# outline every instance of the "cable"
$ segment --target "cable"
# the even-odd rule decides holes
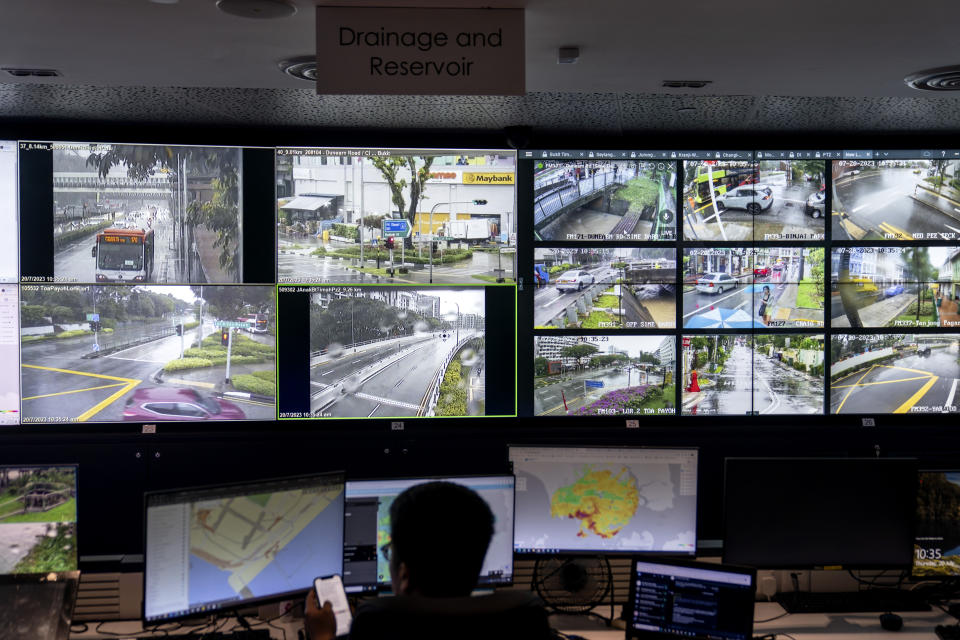
[[[83,622],[78,623],[74,623],[70,625],[70,634],[79,634],[87,632],[89,628],[87,624]],[[76,627],[82,627],[80,628],[74,628]]]
[[[761,624],[774,621],[782,618],[787,616],[791,614],[789,611],[785,611],[785,612],[776,616],[769,618],[761,620],[755,620],[753,624]]]

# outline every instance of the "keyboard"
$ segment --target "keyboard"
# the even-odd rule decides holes
[[[173,636],[179,640],[271,640],[270,631],[265,629],[247,630],[241,630],[243,629],[225,632],[179,635]]]
[[[940,640],[960,640],[960,625],[938,625],[935,629],[936,634]]]

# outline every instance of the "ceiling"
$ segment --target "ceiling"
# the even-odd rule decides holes
[[[4,0],[0,39],[0,67],[55,68],[63,74],[56,78],[14,78],[0,74],[0,119],[68,119],[236,125],[288,125],[333,128],[450,128],[497,129],[527,124],[541,130],[607,133],[679,131],[955,131],[960,129],[960,93],[922,93],[904,86],[903,77],[918,70],[960,62],[955,29],[960,20],[960,3],[916,0],[908,5],[877,0],[811,1],[786,4],[767,0],[658,2],[635,0],[488,0],[471,6],[525,7],[527,96],[318,96],[311,84],[281,74],[278,61],[314,52],[315,17],[312,4],[299,0],[295,16],[273,20],[250,20],[219,12],[214,0],[183,0],[169,5],[143,0]],[[352,5],[467,6],[462,1],[348,2]],[[711,80],[702,90],[671,90],[660,86],[667,79]],[[557,47],[579,45],[582,54],[577,65],[557,65]]]

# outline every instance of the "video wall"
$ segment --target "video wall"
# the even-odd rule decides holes
[[[234,147],[94,142],[0,141],[0,283],[0,425],[317,420],[317,426],[362,419],[564,417],[622,426],[624,417],[642,424],[696,424],[699,416],[956,413],[960,354],[960,152],[952,150],[546,150],[306,147]]]

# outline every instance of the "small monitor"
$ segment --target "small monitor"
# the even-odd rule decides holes
[[[916,459],[799,458],[728,458],[725,465],[724,508],[724,561],[764,568],[804,568],[830,566],[849,568],[904,569],[912,566],[917,479]]]
[[[561,553],[611,553],[693,555],[696,549],[697,483],[698,450],[618,447],[546,447],[510,446],[509,455],[516,478],[516,520],[514,550],[520,554]]]
[[[919,578],[951,578],[960,577],[960,471],[956,470],[920,471],[918,484],[916,533],[912,575]]]
[[[486,501],[495,518],[494,533],[487,551],[478,581],[480,587],[512,584],[513,572],[514,499],[514,476],[473,476],[352,481],[347,483],[344,546],[344,582],[346,590],[352,593],[376,590],[390,585],[391,579],[389,563],[380,548],[390,541],[390,507],[397,496],[410,487],[432,481],[452,482],[472,489]],[[437,532],[438,536],[456,536],[455,523],[450,523],[454,530]]]
[[[144,603],[144,621],[154,621],[175,618],[289,596],[301,597],[316,577],[342,572],[342,551],[344,500],[344,476],[340,472],[237,485],[187,489],[146,495],[146,537]]]
[[[0,466],[0,563],[0,575],[43,574],[78,570],[77,531],[77,467],[68,465],[48,466],[26,466]]]
[[[627,639],[642,638],[646,639],[675,638],[713,640],[748,640],[752,638],[756,581],[755,569],[751,568],[700,562],[669,560],[634,560],[631,566],[630,593],[627,605]]]

